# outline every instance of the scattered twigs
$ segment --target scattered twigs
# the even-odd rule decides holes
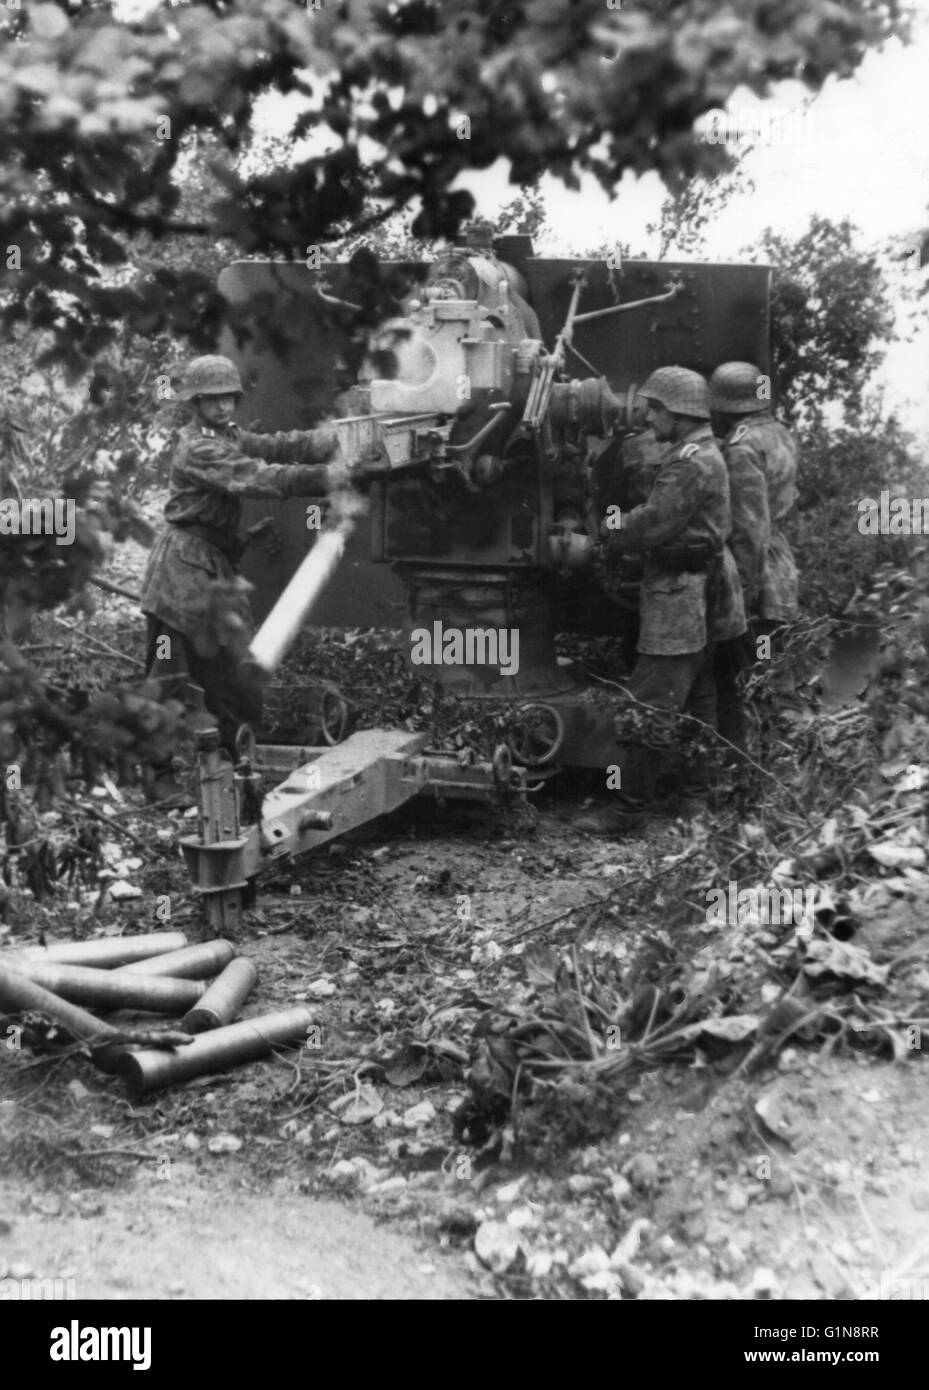
[[[134,1159],[138,1161],[158,1161],[164,1156],[147,1152],[121,1148],[105,1148],[90,1150],[60,1150],[62,1156],[71,1159],[81,1159],[101,1157],[125,1157]]]
[[[506,938],[505,944],[508,946],[528,936],[560,922],[585,908],[608,902],[612,895],[608,893],[587,899],[537,923],[533,924]]]
[[[509,946],[525,938],[554,925],[580,912],[615,900],[615,890],[611,890],[606,893],[592,896],[541,921],[530,925],[505,938],[503,944]],[[659,878],[671,873],[680,867],[697,852],[697,846],[691,846],[681,855],[674,858],[673,862],[660,868],[624,879],[622,885],[624,892],[632,885],[649,885]]]
[[[128,589],[123,586],[98,576],[93,576],[87,581],[92,585],[104,591],[128,598],[137,603],[140,601],[140,595]]]
[[[100,638],[56,615],[52,615],[52,620],[55,624],[80,637],[81,641],[89,643],[109,655],[117,658],[123,662],[127,662],[144,670],[147,663],[117,648]]]
[[[879,1257],[880,1265],[886,1268],[888,1263],[885,1250],[879,1234],[863,1201],[860,1191],[856,1185],[854,1192],[855,1201],[863,1218],[874,1246],[875,1250]]]
[[[905,1275],[920,1263],[929,1249],[929,1235],[919,1242],[905,1259],[893,1269],[891,1276],[895,1279]]]
[[[595,1058],[599,1051],[590,1026],[588,1003],[581,987],[582,974],[578,959],[576,946],[572,946],[571,953],[574,970],[574,982],[579,1004],[581,1019],[584,1027],[589,1056]]]
[[[138,835],[127,827],[117,824],[109,817],[105,815],[88,803],[78,808],[80,813],[88,815],[110,828],[115,834],[123,836],[133,844],[142,852],[147,855],[151,853],[151,845],[142,840]]]
[[[921,818],[924,813],[921,805],[910,805],[908,806],[899,806],[887,815],[878,819],[870,818],[868,824],[870,830],[883,830],[901,820],[911,820]]]
[[[914,943],[894,957],[891,960],[887,965],[888,973],[891,973],[902,961],[920,957],[921,955],[929,954],[929,943],[923,940]]]
[[[740,760],[746,763],[776,786],[793,805],[804,820],[809,821],[811,816],[790,788],[766,768],[704,721],[689,713],[682,712],[673,717],[699,728],[710,735],[714,745],[725,747],[738,754]],[[620,691],[629,703],[647,712],[668,718],[669,712],[637,699],[627,688],[614,681],[601,677],[596,677],[598,683],[610,686]]]
[[[642,1037],[647,1040],[650,1037],[660,997],[660,993],[656,988],[653,993],[652,1005],[647,1023]]]

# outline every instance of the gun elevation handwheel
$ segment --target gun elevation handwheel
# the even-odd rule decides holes
[[[522,706],[509,732],[510,742],[517,762],[528,768],[538,768],[553,763],[563,747],[565,731],[561,713],[552,705],[537,703]]]

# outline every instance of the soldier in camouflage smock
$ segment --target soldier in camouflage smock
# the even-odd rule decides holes
[[[711,379],[711,408],[727,432],[723,447],[729,474],[733,527],[730,543],[739,570],[749,628],[747,638],[720,645],[715,658],[718,694],[718,731],[738,750],[746,750],[746,733],[742,673],[756,661],[756,641],[797,616],[797,571],[791,549],[779,526],[796,501],[797,449],[792,434],[772,416],[767,399],[759,399],[759,389],[767,381],[753,363],[731,362],[718,366]]]
[[[238,725],[261,720],[260,686],[215,634],[205,634],[213,584],[236,579],[236,563],[247,543],[238,538],[242,497],[320,497],[347,477],[344,463],[323,464],[338,448],[334,429],[325,426],[313,430],[258,434],[240,430],[231,421],[243,389],[235,364],[223,357],[209,356],[196,359],[188,367],[180,394],[192,406],[192,419],[181,431],[172,463],[165,526],[152,547],[142,586],[141,607],[148,620],[149,675],[165,698],[172,696],[189,702],[189,683],[203,687],[205,705],[218,723],[222,744],[231,750]],[[158,769],[158,781],[167,782],[167,769]]]
[[[622,518],[619,530],[604,529],[604,537],[617,553],[644,556],[638,661],[628,688],[634,700],[670,716],[688,712],[715,728],[715,688],[710,657],[715,643],[743,634],[746,625],[737,570],[726,542],[731,526],[727,471],[710,429],[709,392],[700,374],[675,366],[654,371],[639,391],[648,401],[646,419],[658,440],[667,446],[647,501]],[[648,741],[620,743],[621,788],[611,814],[591,821],[589,828],[601,833],[623,834],[641,827],[643,810],[653,798],[662,754],[668,747],[668,734],[657,724]],[[706,769],[692,768],[684,794],[706,791]]]

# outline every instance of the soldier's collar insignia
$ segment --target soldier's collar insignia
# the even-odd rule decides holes
[[[735,428],[730,438],[732,442],[737,442],[743,438],[748,432],[745,424],[741,424]]]
[[[689,459],[698,452],[699,446],[695,443],[687,443],[680,449],[680,459]]]

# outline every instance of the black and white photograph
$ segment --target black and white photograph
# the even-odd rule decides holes
[[[257,1337],[271,1315],[336,1355],[341,1337],[307,1303],[605,1301],[665,1306],[639,1329],[668,1337],[684,1371],[701,1335],[736,1375],[754,1362],[892,1365],[929,1295],[929,144],[929,3],[892,0],[0,0],[0,1324],[33,1366],[183,1372],[181,1328],[218,1352],[236,1303]]]

